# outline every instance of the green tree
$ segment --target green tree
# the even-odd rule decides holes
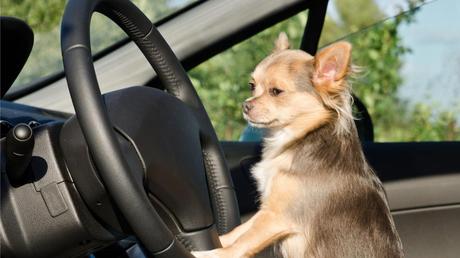
[[[319,45],[321,46],[334,41],[351,33],[356,32],[373,24],[383,19],[385,16],[374,1],[370,0],[336,0],[332,2],[335,4],[338,17],[335,19],[328,15],[327,14]]]
[[[39,32],[48,31],[52,28],[59,23],[62,16],[64,6],[66,2],[65,0],[52,0],[42,1],[20,0],[2,0],[0,6],[1,4],[1,16],[10,16],[19,17],[25,21],[30,25],[34,32]]]
[[[403,81],[399,72],[402,65],[402,57],[411,50],[403,45],[398,29],[402,23],[407,23],[411,21],[412,13],[408,13],[386,21],[361,32],[348,38],[354,46],[353,57],[353,62],[358,65],[364,65],[363,75],[353,82],[353,87],[355,94],[361,98],[375,122],[374,132],[377,140],[392,140],[392,130],[396,127],[404,127],[404,118],[400,116],[401,113],[407,114],[407,105],[399,99],[397,95],[397,91]]]
[[[366,106],[374,122],[374,131],[377,141],[425,141],[456,140],[460,139],[460,129],[456,121],[453,111],[441,111],[437,114],[431,106],[421,103],[412,106],[398,96],[398,90],[403,83],[403,79],[400,74],[404,56],[411,53],[410,48],[404,45],[399,30],[401,24],[409,24],[415,21],[416,14],[419,9],[415,7],[418,2],[408,2],[411,10],[407,12],[368,28],[347,38],[354,45],[353,58],[353,63],[364,66],[363,74],[358,76],[353,82],[354,93],[359,96]],[[347,21],[348,26],[345,30],[352,33],[359,21]],[[344,8],[340,14],[347,19],[351,15],[343,14]],[[343,3],[350,0],[342,0],[338,3]]]

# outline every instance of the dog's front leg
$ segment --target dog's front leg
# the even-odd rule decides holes
[[[252,226],[259,213],[257,213],[244,223],[238,226],[228,233],[219,237],[221,243],[223,248],[229,247],[231,245],[243,234]]]
[[[206,258],[244,258],[251,257],[263,250],[265,248],[279,239],[287,236],[293,233],[290,226],[282,216],[274,212],[266,210],[262,210],[255,215],[256,216],[248,229],[232,244],[228,247],[201,252],[193,252],[192,254],[197,257]]]

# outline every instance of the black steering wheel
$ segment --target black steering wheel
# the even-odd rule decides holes
[[[189,78],[175,55],[152,23],[134,4],[127,0],[69,0],[62,20],[61,43],[65,72],[77,119],[87,144],[91,159],[108,194],[148,253],[156,257],[191,257],[190,249],[200,250],[219,247],[218,235],[227,232],[239,223],[239,213],[234,189],[221,148],[206,112]],[[95,11],[103,14],[120,26],[138,46],[157,74],[168,93],[157,89],[145,87],[133,87],[107,94],[101,95],[94,69],[90,44],[90,19]]]

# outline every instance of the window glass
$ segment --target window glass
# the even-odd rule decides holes
[[[247,125],[242,116],[241,105],[244,100],[250,96],[250,93],[248,85],[250,74],[258,63],[272,51],[275,39],[282,30],[287,33],[293,47],[299,47],[307,17],[307,13],[303,12],[261,32],[247,40],[240,43],[201,64],[190,71],[189,74],[195,87],[207,110],[218,136],[222,140],[238,140],[241,136],[243,131]],[[254,129],[246,128],[246,139],[256,140],[260,139],[260,132]]]
[[[353,82],[354,93],[360,98],[368,109],[373,121],[375,141],[447,141],[460,140],[460,46],[459,41],[460,15],[460,2],[456,0],[441,0],[428,2],[398,16],[377,23],[365,29],[354,32],[351,27],[359,27],[360,19],[368,19],[370,13],[376,12],[372,16],[385,17],[386,13],[381,1],[366,0],[377,8],[362,8],[359,12],[353,11],[354,15],[348,14],[350,10],[339,4],[342,0],[332,1],[334,15],[328,13],[328,19],[324,29],[327,33],[323,34],[322,44],[337,40],[345,32],[352,33],[344,38],[353,44],[353,63],[361,67]]]
[[[25,21],[30,25],[34,32],[34,45],[30,57],[13,86],[15,89],[25,88],[41,79],[63,70],[62,60],[60,46],[60,23],[66,2],[65,0],[49,0],[45,1],[29,0],[2,0],[1,5],[1,15],[17,17]],[[95,13],[92,18],[91,25],[91,45],[93,54],[98,52],[108,47],[126,37],[123,31],[108,19],[101,14]],[[152,21],[156,21],[180,9],[197,0],[132,0]]]

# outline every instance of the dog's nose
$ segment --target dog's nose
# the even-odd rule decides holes
[[[248,113],[253,107],[253,104],[250,103],[246,101],[243,103],[243,109],[244,113]]]

